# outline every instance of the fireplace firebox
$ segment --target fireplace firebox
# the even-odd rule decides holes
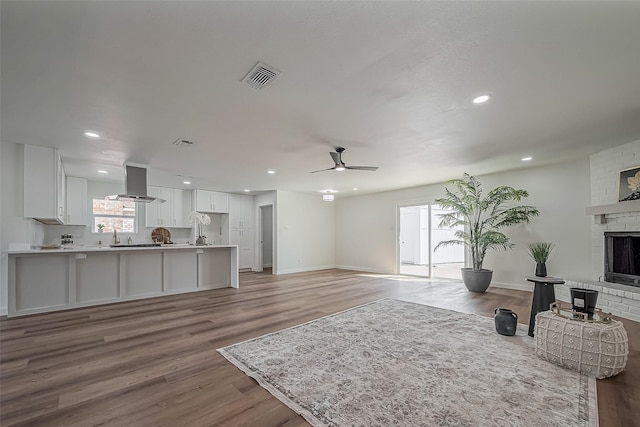
[[[636,232],[604,232],[605,244],[605,281],[610,282],[640,287],[640,231]]]

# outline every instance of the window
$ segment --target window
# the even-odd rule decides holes
[[[103,224],[103,232],[111,232],[115,231],[123,233],[136,233],[136,203],[132,201],[119,201],[93,197],[92,202],[92,232],[96,233],[100,232],[98,225]]]

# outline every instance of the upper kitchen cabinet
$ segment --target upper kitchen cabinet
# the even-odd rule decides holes
[[[231,194],[229,197],[229,228],[242,228],[244,229],[253,228],[253,216],[254,200],[253,196]]]
[[[186,190],[167,188],[162,187],[148,186],[147,191],[148,195],[154,197],[164,200],[164,203],[157,200],[146,205],[146,227],[152,227],[160,226],[174,228],[191,228],[188,217],[191,209],[191,190]]]
[[[24,145],[24,217],[32,218],[45,224],[64,224],[66,215],[65,208],[65,175],[59,151],[53,148]]]
[[[192,227],[189,221],[189,216],[191,212],[192,200],[192,190],[172,189],[172,217],[173,227],[190,228]]]
[[[195,211],[213,213],[229,213],[229,195],[225,193],[197,189],[195,192]]]
[[[65,223],[68,225],[87,225],[87,179],[75,177],[66,177],[66,216]]]
[[[147,189],[147,194],[152,197],[156,197],[156,200],[146,204],[145,209],[145,222],[147,227],[166,226],[171,226],[172,222],[171,193],[171,189],[162,187],[148,186]]]

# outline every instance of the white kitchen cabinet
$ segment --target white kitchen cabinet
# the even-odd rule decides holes
[[[254,198],[253,196],[231,194],[229,197],[229,223],[231,228],[239,228],[246,229],[253,228],[253,220]]]
[[[172,194],[172,189],[162,187],[148,186],[147,188],[147,192],[149,196],[164,200],[164,202],[157,200],[146,204],[146,213],[145,211],[146,227],[152,227],[163,226],[170,227],[173,221],[172,214],[171,200]]]
[[[75,177],[66,177],[66,225],[87,225],[87,179]]]
[[[189,228],[192,226],[189,222],[189,216],[191,212],[192,202],[192,190],[172,189],[172,207],[173,227],[185,228]]]
[[[229,213],[229,194],[213,191],[196,189],[195,192],[195,204],[196,210],[200,212],[221,213]]]
[[[253,196],[231,194],[229,197],[229,212],[230,244],[238,245],[239,263],[239,268],[244,269],[253,268],[254,264],[254,250],[255,244],[254,239],[253,220],[254,200]]]
[[[65,180],[64,171],[59,151],[53,148],[24,145],[24,217],[34,219],[45,224],[65,224]]]
[[[147,191],[148,195],[165,200],[162,204],[159,200],[151,202],[146,205],[146,209],[145,218],[147,227],[155,227],[160,226],[174,228],[191,228],[188,217],[191,210],[191,190],[176,189],[152,186],[148,186]]]
[[[63,164],[60,156],[58,151],[57,158],[56,182],[58,196],[57,199],[57,210],[61,215],[62,223],[65,224],[66,218],[66,177]]]
[[[238,264],[238,269],[252,269],[254,264],[254,239],[253,237],[254,233],[252,229],[231,229],[229,234],[230,244],[238,246],[238,255],[239,259]]]

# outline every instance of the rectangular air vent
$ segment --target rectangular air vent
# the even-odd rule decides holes
[[[195,142],[184,139],[178,139],[172,143],[174,144],[172,145],[181,146],[191,146],[195,144],[193,143]]]
[[[255,89],[259,89],[260,90],[265,89],[275,80],[283,73],[274,68],[265,64],[258,62],[254,68],[244,77],[243,81]]]

